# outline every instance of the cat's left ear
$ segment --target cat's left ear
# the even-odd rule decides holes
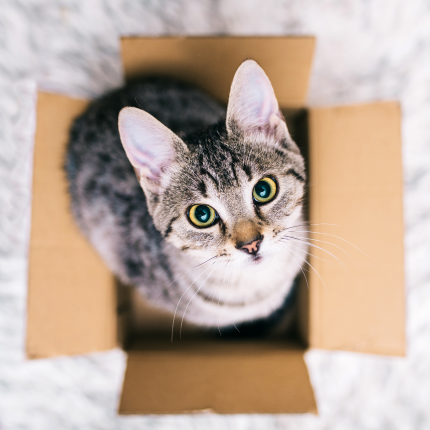
[[[131,107],[127,107],[122,109],[119,115],[118,124],[121,141],[127,156],[130,162],[134,167],[140,183],[143,188],[154,194],[161,194],[169,181],[169,173],[174,169],[179,154],[187,152],[186,146],[180,138],[155,118],[143,110]]]
[[[231,134],[239,133],[245,136],[257,132],[261,132],[268,137],[272,137],[280,144],[292,150],[297,148],[289,134],[286,123],[278,104],[273,88],[269,79],[261,67],[254,60],[248,60],[243,62],[236,72],[231,87],[228,104],[226,124],[228,133]]]

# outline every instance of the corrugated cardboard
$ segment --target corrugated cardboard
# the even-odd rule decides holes
[[[59,95],[39,93],[37,104],[37,123],[35,141],[33,175],[32,226],[30,240],[27,339],[27,355],[32,358],[82,353],[109,349],[116,345],[116,304],[113,277],[94,250],[81,235],[71,216],[65,174],[62,168],[69,127],[73,118],[85,108],[88,102]]]
[[[125,414],[141,413],[170,414],[205,411],[221,413],[316,413],[316,405],[303,356],[303,347],[285,342],[274,344],[265,342],[255,343],[224,343],[174,342],[173,344],[165,343],[161,345],[147,344],[128,352],[128,360],[119,412]]]
[[[232,79],[236,70],[246,58],[256,59],[270,77],[280,105],[284,107],[301,107],[305,105],[315,43],[314,37],[208,37],[138,38],[128,37],[121,40],[121,52],[125,76],[129,80],[145,75],[162,75],[180,79],[198,86],[223,103],[227,102]]]
[[[272,82],[283,109],[288,110],[293,136],[305,146],[309,134],[309,213],[313,224],[331,223],[339,226],[311,225],[313,239],[334,244],[312,241],[335,254],[335,258],[314,247],[309,262],[318,272],[318,276],[311,270],[308,276],[309,290],[304,282],[301,289],[299,318],[302,335],[312,346],[399,355],[404,353],[404,321],[400,118],[398,104],[390,103],[323,109],[293,110],[304,103],[314,44],[313,38],[125,38],[121,44],[126,76],[135,78],[139,74],[161,74],[187,79],[215,94],[219,100],[226,102],[229,87],[238,64],[245,58],[254,58],[263,66]],[[316,412],[316,406],[303,357],[306,348],[297,343],[260,341],[234,343],[200,337],[186,329],[184,339],[170,343],[170,317],[144,305],[136,295],[123,290],[117,303],[114,280],[90,246],[80,235],[69,214],[65,177],[62,167],[68,129],[73,119],[85,106],[85,101],[41,93],[39,97],[34,169],[32,229],[31,233],[27,345],[30,358],[87,352],[112,348],[124,326],[135,342],[125,344],[129,356],[120,408],[120,413],[179,413],[207,410],[223,413],[261,413]],[[343,273],[337,257],[347,265],[348,273]],[[158,341],[148,340],[151,334],[158,336]],[[352,244],[328,235],[341,236]],[[116,304],[121,318],[115,319]]]
[[[325,243],[320,240],[334,243],[323,247],[340,257],[348,270],[343,270],[340,264],[328,264],[320,259],[329,256],[319,248],[312,248],[311,263],[320,276],[313,271],[309,274],[311,286],[310,295],[309,344],[320,348],[339,349],[382,354],[403,355],[405,351],[405,325],[404,302],[402,178],[400,111],[398,103],[388,102],[344,107],[310,109],[310,218],[314,224],[325,223],[336,224],[337,228],[316,224],[312,230],[336,235],[344,239],[317,233],[311,234],[317,246]],[[349,255],[339,249],[347,250]]]

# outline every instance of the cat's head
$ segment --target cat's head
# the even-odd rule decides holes
[[[146,196],[149,210],[155,225],[165,238],[185,253],[191,253],[205,259],[214,257],[246,263],[257,263],[279,251],[275,244],[286,228],[294,226],[301,214],[305,181],[304,161],[296,145],[291,138],[268,77],[256,62],[249,60],[243,63],[236,72],[231,88],[225,122],[213,126],[204,131],[190,136],[184,141],[145,111],[129,107],[122,110],[119,117],[119,127],[122,143]]]

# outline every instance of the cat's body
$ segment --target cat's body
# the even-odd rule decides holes
[[[205,326],[227,326],[268,316],[282,305],[306,255],[306,244],[300,241],[288,242],[280,240],[288,228],[302,224],[301,210],[305,176],[303,159],[289,136],[281,139],[278,118],[271,134],[265,129],[254,129],[251,134],[241,131],[241,119],[235,119],[230,103],[226,121],[226,111],[208,96],[189,86],[165,79],[148,79],[113,92],[91,104],[88,109],[73,125],[66,163],[73,213],[81,229],[108,265],[123,282],[136,286],[149,301],[194,323]],[[263,177],[271,177],[278,188],[272,202],[261,205],[252,200],[253,186]],[[195,227],[190,220],[190,208],[194,203],[205,208],[214,207],[217,217],[208,228]],[[157,142],[153,149],[137,152],[133,149],[149,129],[150,137],[144,141]],[[151,114],[140,119],[141,112],[130,108],[120,121],[121,142],[117,121],[120,110],[127,106],[134,106]],[[172,134],[150,115],[170,129]]]

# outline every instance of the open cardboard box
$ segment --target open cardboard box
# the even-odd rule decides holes
[[[281,106],[284,110],[293,136],[302,147],[308,159],[309,185],[308,201],[313,239],[343,260],[349,269],[345,272],[335,261],[326,261],[327,253],[314,247],[309,262],[314,268],[307,275],[309,286],[301,285],[298,303],[298,338],[262,339],[251,341],[226,341],[189,328],[170,342],[171,317],[156,311],[128,288],[119,286],[99,257],[78,231],[71,217],[64,173],[62,169],[64,153],[71,122],[89,102],[59,95],[40,93],[38,97],[34,163],[33,200],[29,275],[27,352],[29,359],[107,350],[121,345],[129,355],[119,413],[180,413],[207,410],[223,413],[316,413],[316,405],[303,356],[308,347],[345,350],[379,354],[403,355],[405,350],[403,264],[402,170],[401,155],[400,110],[398,103],[390,102],[351,106],[306,109],[306,96],[315,42],[311,37],[260,38],[126,38],[122,40],[122,57],[127,80],[152,73],[173,76],[195,84],[225,103],[235,71],[244,59],[253,58],[259,62],[270,78]],[[352,244],[328,234],[344,238]]]

